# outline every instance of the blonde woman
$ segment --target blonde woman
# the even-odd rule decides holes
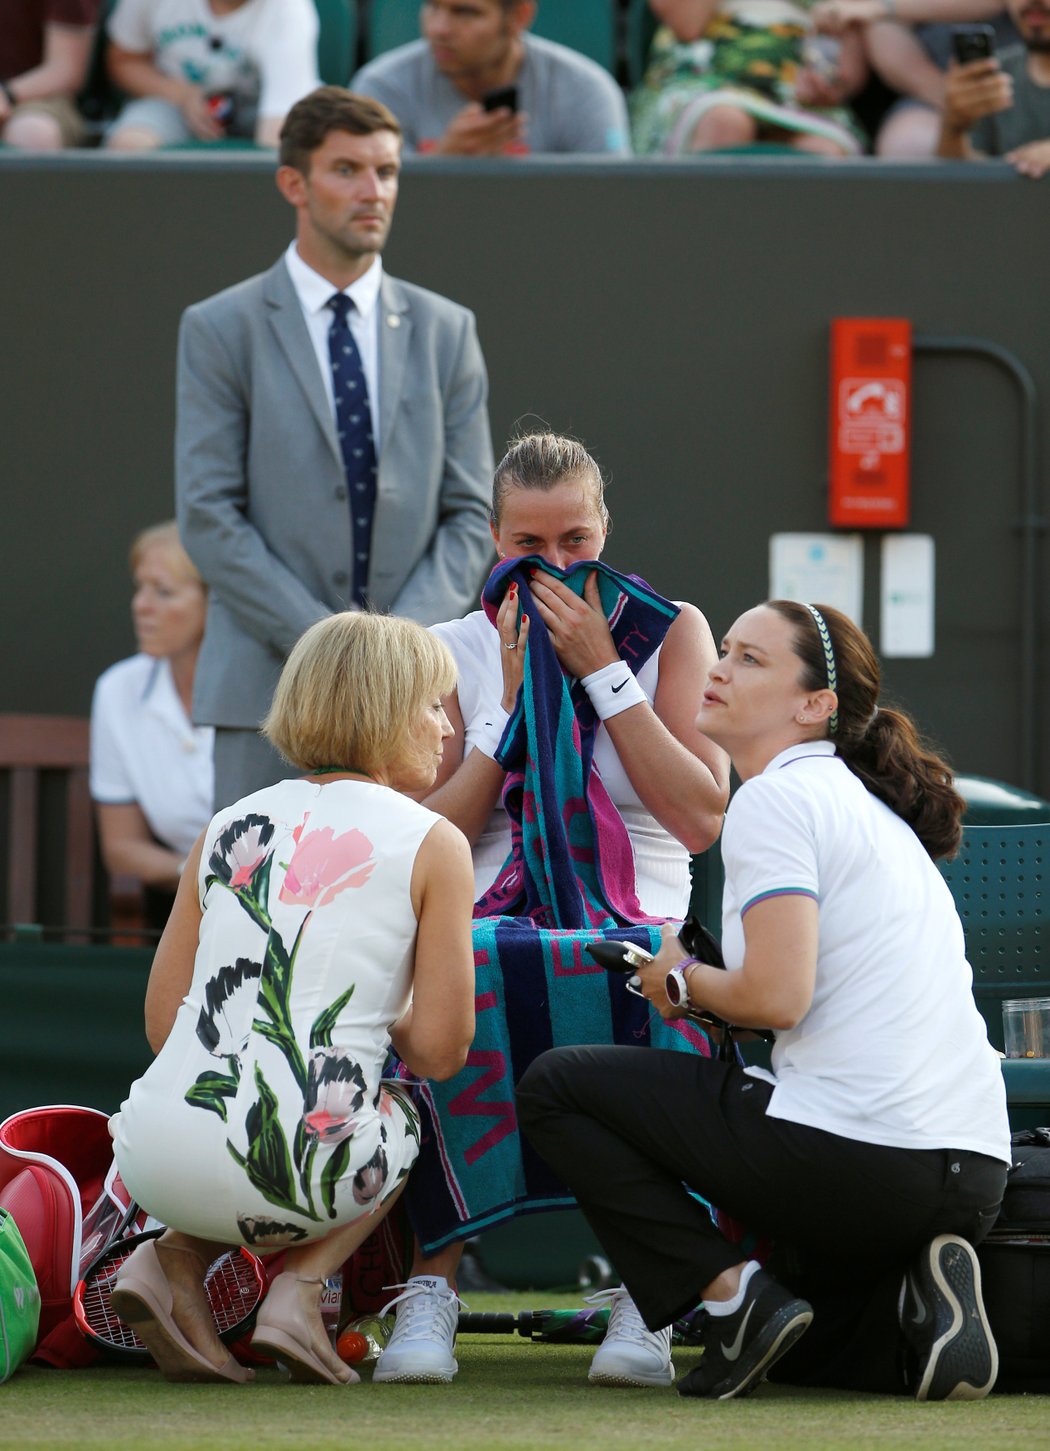
[[[216,1337],[203,1299],[203,1272],[219,1246],[287,1247],[286,1263],[260,1310],[254,1340],[288,1365],[294,1379],[343,1384],[358,1379],[335,1355],[322,1328],[320,1286],[372,1230],[400,1192],[418,1150],[418,1116],[404,1090],[379,1078],[389,1045],[419,1077],[447,1078],[461,1068],[474,1031],[470,852],[461,831],[403,793],[427,791],[436,775],[450,727],[440,702],[456,680],[451,657],[439,641],[408,620],[348,612],[316,623],[297,643],[283,671],[263,732],[301,774],[246,797],[214,817],[192,852],[152,971],[146,999],[146,1031],[158,1058],[132,1089],[114,1124],[116,1159],[128,1188],[141,1205],[171,1228],[130,1257],[114,1290],[113,1305],[139,1332],[167,1378],[238,1381],[250,1378]]]
[[[205,585],[181,544],[174,520],[146,528],[134,539],[129,556],[133,582],[132,617],[139,653],[110,667],[97,681],[92,705],[90,775],[104,862],[111,875],[129,875],[167,895],[167,907],[177,886],[182,865],[212,811],[213,729],[192,725],[191,708],[196,663],[204,631],[207,600]]]

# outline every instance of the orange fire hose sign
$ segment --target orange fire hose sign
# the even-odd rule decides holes
[[[903,319],[835,319],[831,326],[830,399],[829,520],[832,525],[853,528],[898,529],[908,525],[910,514],[911,323]]]

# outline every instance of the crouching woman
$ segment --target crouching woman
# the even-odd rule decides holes
[[[306,631],[285,666],[263,731],[299,773],[217,813],[191,853],[150,977],[146,1002],[147,1035],[158,1057],[136,1084],[113,1123],[117,1164],[130,1193],[169,1229],[129,1257],[113,1289],[113,1306],[139,1333],[168,1379],[244,1381],[251,1374],[236,1363],[216,1335],[202,1290],[207,1265],[225,1246],[286,1247],[286,1260],[259,1312],[253,1343],[277,1355],[296,1379],[342,1384],[358,1379],[335,1355],[323,1330],[319,1305],[321,1285],[371,1232],[399,1194],[418,1151],[418,1116],[404,1089],[380,1078],[389,1045],[419,1077],[446,1078],[461,1069],[474,1031],[471,921],[473,874],[469,847],[458,829],[404,794],[431,788],[451,729],[440,703],[456,682],[448,649],[411,621],[362,613],[330,616]]]
[[[1011,1156],[1003,1079],[974,1000],[961,923],[935,860],[958,848],[963,806],[945,763],[922,747],[907,716],[878,706],[879,668],[869,642],[847,617],[830,608],[775,600],[747,612],[733,625],[708,676],[696,727],[728,752],[742,782],[724,825],[723,951],[728,971],[687,958],[670,927],[658,958],[641,970],[642,990],[663,1016],[704,1009],[738,1025],[775,1029],[772,1071],[631,1047],[558,1049],[539,1057],[518,1085],[519,1111],[526,1135],[571,1188],[652,1331],[704,1302],[704,1356],[679,1387],[685,1395],[726,1398],[748,1393],[776,1363],[777,1380],[912,1394],[920,1399],[979,1398],[994,1384],[998,1360],[981,1301],[979,1267],[973,1248],[995,1220]],[[769,1269],[742,1257],[692,1191],[776,1243]]]

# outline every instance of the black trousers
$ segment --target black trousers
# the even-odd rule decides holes
[[[772,1237],[776,1245],[770,1268],[784,1284],[813,1303],[813,1327],[778,1364],[775,1379],[898,1393],[904,1389],[896,1300],[908,1261],[937,1234],[952,1232],[976,1244],[993,1224],[1004,1191],[1006,1164],[969,1151],[904,1149],[867,1144],[767,1115],[772,1087],[738,1067],[686,1054],[641,1048],[584,1046],[550,1050],[534,1061],[518,1085],[519,1120],[530,1141],[568,1185],[651,1330],[663,1327],[697,1305],[710,1281],[742,1259],[740,1249],[724,1238],[690,1188],[756,1232]]]

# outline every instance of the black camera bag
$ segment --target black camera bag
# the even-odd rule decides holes
[[[1013,1159],[998,1220],[978,1249],[982,1274],[983,1298],[1001,1359],[996,1391],[1050,1393],[1050,1127],[1018,1132],[1012,1136]]]

